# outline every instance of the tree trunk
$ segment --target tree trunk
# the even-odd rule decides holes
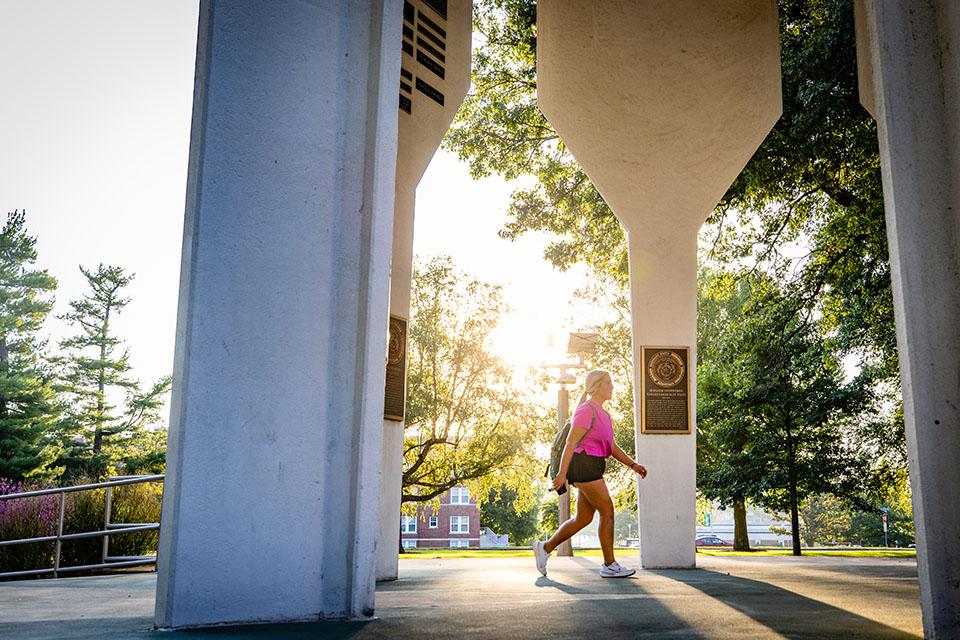
[[[799,521],[798,508],[796,494],[796,485],[794,481],[791,481],[790,494],[790,500],[792,539],[792,555],[797,556],[801,556],[801,547]]]
[[[106,375],[105,370],[101,368],[98,378],[97,413],[97,422],[95,430],[93,449],[95,453],[101,452],[103,436],[102,422],[105,405],[105,379]],[[106,340],[108,332],[110,309],[111,305],[108,303],[106,307],[101,333],[100,362],[106,361]]]
[[[749,543],[749,537],[747,528],[746,515],[745,500],[741,498],[733,501],[734,523],[734,551],[751,551]]]
[[[797,483],[795,467],[795,451],[791,429],[791,422],[788,415],[785,421],[787,447],[788,492],[791,518],[792,555],[801,556],[801,547],[799,521],[797,487]]]

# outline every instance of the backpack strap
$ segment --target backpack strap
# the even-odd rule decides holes
[[[596,420],[597,416],[596,410],[592,403],[586,401],[591,410],[592,414],[590,425],[587,430],[588,431],[592,430],[593,427]]]

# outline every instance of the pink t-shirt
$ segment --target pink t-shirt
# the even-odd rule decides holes
[[[612,455],[613,437],[612,419],[609,414],[596,403],[588,399],[576,409],[571,423],[573,427],[583,428],[588,430],[574,451],[579,452],[584,452],[588,455],[600,457],[608,457]],[[591,420],[593,420],[593,427],[591,428]]]

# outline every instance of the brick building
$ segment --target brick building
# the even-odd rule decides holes
[[[416,517],[405,515],[401,517],[401,543],[404,548],[459,548],[480,546],[480,511],[466,488],[457,486],[453,488],[441,496],[439,508],[435,514],[430,506],[421,506]]]

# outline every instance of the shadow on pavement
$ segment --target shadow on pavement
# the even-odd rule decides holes
[[[740,577],[706,569],[687,569],[683,570],[646,570],[651,573],[663,576],[694,588],[753,619],[760,624],[783,636],[794,638],[849,638],[877,640],[920,640],[921,636],[914,635],[820,601],[796,593],[769,583]]]
[[[318,638],[337,640],[346,640],[357,637],[366,627],[378,621],[326,622],[232,626],[190,630],[160,631],[152,629],[152,618],[89,618],[70,622],[68,632],[64,629],[61,620],[49,625],[40,621],[27,626],[21,625],[0,624],[0,637],[21,640],[47,640],[51,638],[68,637],[72,640],[266,640],[304,640]]]

